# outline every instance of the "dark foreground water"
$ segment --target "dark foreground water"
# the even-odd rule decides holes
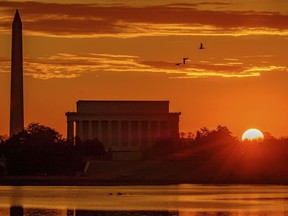
[[[235,186],[227,185],[223,186],[191,185],[174,185],[172,186],[99,186],[87,187],[43,186],[0,186],[0,216],[42,216],[123,216],[182,216],[223,216],[227,215],[236,216],[246,215],[250,216],[267,215],[288,215],[288,186],[270,186],[266,185],[260,186],[246,185]]]

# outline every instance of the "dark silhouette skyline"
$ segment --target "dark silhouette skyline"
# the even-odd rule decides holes
[[[20,16],[18,10],[16,11],[12,25],[12,45],[11,68],[11,86],[10,109],[10,136],[14,135],[18,133],[24,129],[24,108],[23,103],[24,105],[23,96],[23,60],[22,37],[22,24]]]

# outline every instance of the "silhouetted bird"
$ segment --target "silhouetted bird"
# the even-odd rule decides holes
[[[204,49],[204,47],[202,43],[200,43],[200,48],[198,49]]]
[[[190,60],[188,59],[190,58],[186,57],[184,58],[183,59],[183,64],[187,63],[186,62],[186,60]]]
[[[182,64],[181,63],[177,63],[174,65],[178,66]]]

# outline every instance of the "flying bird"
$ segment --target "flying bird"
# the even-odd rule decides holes
[[[181,63],[177,63],[174,65],[178,65],[177,66],[181,65]]]
[[[190,60],[188,59],[190,58],[186,57],[184,58],[183,59],[183,64],[187,63],[186,62],[186,60]]]
[[[198,49],[204,49],[204,47],[202,43],[200,43],[200,48]]]

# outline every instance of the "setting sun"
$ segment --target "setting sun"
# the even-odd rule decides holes
[[[264,135],[263,134],[260,130],[253,128],[254,129],[249,129],[244,132],[242,136],[242,141],[246,140],[251,141],[256,140],[260,140],[264,139]]]

